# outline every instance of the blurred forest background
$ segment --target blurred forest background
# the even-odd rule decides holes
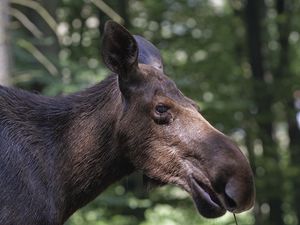
[[[161,50],[164,60],[166,71],[184,93],[198,102],[206,118],[215,126],[233,138],[249,158],[256,178],[257,196],[256,206],[252,211],[238,215],[239,224],[272,225],[293,225],[300,224],[300,42],[300,2],[295,0],[142,0],[130,0],[0,0],[0,83],[15,86],[47,95],[58,95],[73,92],[99,82],[109,73],[102,64],[100,54],[102,29],[105,21],[111,19],[123,24],[133,33],[142,35],[153,42]],[[233,224],[233,218],[230,213],[219,219],[207,220],[199,216],[187,194],[175,187],[169,186],[148,191],[143,182],[141,174],[137,173],[112,186],[93,202],[73,215],[66,224],[71,225],[170,225]]]

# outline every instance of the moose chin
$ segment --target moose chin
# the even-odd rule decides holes
[[[18,224],[35,225],[61,225],[78,209],[90,202],[110,185],[135,171],[140,171],[149,179],[165,184],[174,184],[189,192],[200,214],[210,218],[219,217],[227,211],[238,213],[253,207],[255,196],[254,180],[248,161],[237,146],[226,136],[214,128],[200,113],[196,103],[182,94],[173,81],[165,75],[163,64],[159,50],[143,37],[131,35],[123,26],[109,20],[105,26],[102,49],[103,61],[112,74],[98,84],[85,90],[65,96],[51,97],[42,96],[17,89],[0,86],[0,225]]]

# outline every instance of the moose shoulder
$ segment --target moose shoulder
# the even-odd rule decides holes
[[[255,193],[253,178],[248,161],[232,141],[209,124],[198,111],[196,104],[181,93],[173,82],[163,73],[163,66],[159,52],[153,45],[141,37],[132,35],[122,26],[110,21],[105,26],[102,55],[106,65],[113,73],[100,83],[86,90],[63,97],[46,97],[11,88],[0,87],[0,225],[18,224],[35,225],[62,225],[72,213],[93,199],[111,184],[136,170],[140,170],[147,177],[166,184],[171,183],[179,186],[190,193],[200,214],[206,217],[219,217],[227,211],[239,213],[253,206]]]

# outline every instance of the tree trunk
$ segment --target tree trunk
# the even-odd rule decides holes
[[[267,196],[266,196],[264,201],[269,204],[270,208],[269,220],[271,225],[280,225],[284,224],[283,222],[282,199],[275,193],[280,193],[282,189],[281,180],[281,172],[277,165],[278,165],[279,159],[276,144],[272,138],[273,128],[272,123],[274,119],[271,108],[275,99],[272,94],[273,84],[265,81],[265,75],[268,71],[265,67],[263,51],[264,50],[262,22],[265,16],[265,6],[264,1],[258,0],[249,0],[246,2],[245,13],[245,21],[247,29],[249,58],[253,77],[253,88],[252,95],[256,108],[257,112],[254,119],[256,121],[257,129],[256,131],[257,137],[262,142],[264,162],[268,162],[267,165],[273,164],[270,168],[265,168],[265,175],[258,179],[264,179],[265,183],[263,187],[264,191],[272,190],[276,185],[277,192],[271,193]],[[256,224],[261,223],[258,221],[263,221],[258,208],[256,215]],[[263,163],[260,167],[266,167]]]
[[[128,8],[129,10],[128,4],[128,0],[118,0],[117,2],[118,6],[117,9],[118,7],[118,12],[120,16],[124,19],[124,26],[128,28],[130,28],[131,23],[130,25],[129,15]]]
[[[1,0],[0,9],[0,84],[3,85],[9,85],[10,69],[9,44],[8,39],[9,41],[8,34],[9,14],[8,16],[9,8],[9,4],[8,0]]]
[[[293,188],[294,192],[293,199],[293,208],[297,217],[298,221],[300,221],[300,182],[299,178],[300,174],[300,153],[299,149],[300,143],[300,129],[297,121],[296,116],[300,109],[295,107],[295,101],[299,101],[299,96],[293,96],[293,90],[290,90],[291,84],[294,80],[293,76],[296,74],[292,74],[290,70],[290,62],[293,58],[289,56],[290,51],[288,39],[291,31],[291,18],[294,5],[292,1],[277,0],[276,5],[278,16],[282,17],[281,18],[278,23],[279,36],[279,40],[281,52],[280,60],[278,66],[278,75],[281,79],[280,80],[280,84],[276,85],[284,89],[278,92],[282,93],[286,93],[285,97],[284,102],[289,110],[287,115],[288,131],[290,142],[289,147],[292,170],[296,171],[292,179]],[[285,86],[281,85],[285,83]]]
[[[300,173],[300,153],[299,149],[300,143],[300,130],[298,126],[297,127],[296,115],[297,111],[295,110],[294,109],[290,116],[289,125],[290,148],[291,154],[291,163],[293,167],[294,170],[297,171],[293,178],[292,182],[293,186],[294,193],[293,200],[293,208],[295,211],[298,221],[300,220],[300,181],[299,177]],[[293,104],[290,105],[293,107]]]

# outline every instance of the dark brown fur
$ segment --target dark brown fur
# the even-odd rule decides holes
[[[27,224],[62,225],[72,213],[93,199],[112,183],[136,170],[142,171],[148,178],[164,183],[172,183],[180,186],[190,193],[200,213],[207,217],[217,217],[225,213],[226,209],[235,212],[244,211],[253,205],[254,197],[253,177],[247,160],[236,146],[224,135],[212,127],[200,114],[195,103],[183,95],[169,78],[164,75],[157,51],[152,51],[154,47],[136,38],[143,46],[138,46],[133,37],[121,26],[110,21],[106,26],[103,46],[103,57],[106,64],[114,73],[100,83],[86,90],[64,97],[46,97],[11,88],[0,87],[0,225]],[[138,63],[138,48],[142,49],[141,53],[145,54],[142,63]]]

